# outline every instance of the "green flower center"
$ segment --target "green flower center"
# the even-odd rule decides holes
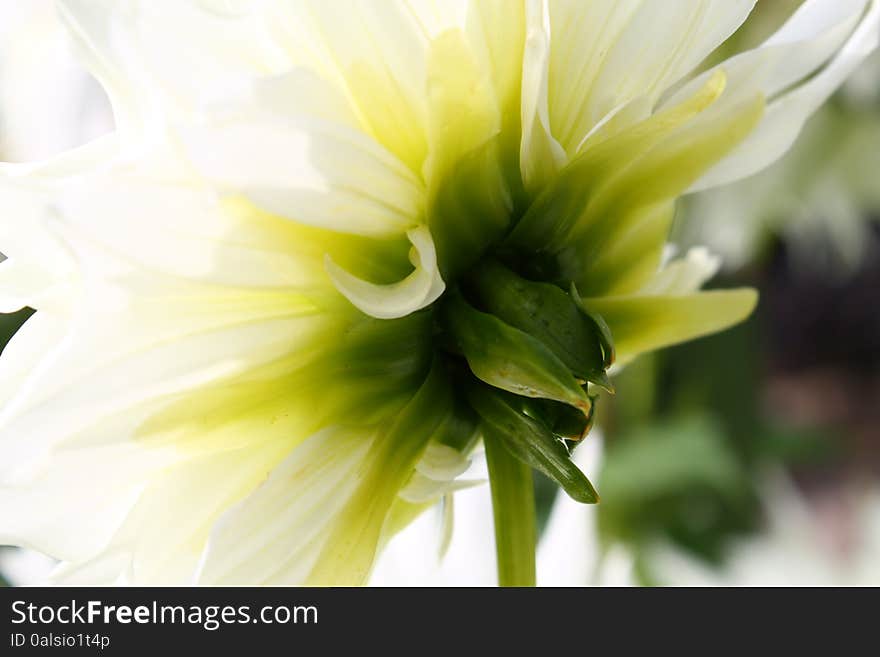
[[[615,358],[610,331],[601,317],[589,312],[584,306],[573,283],[567,288],[537,277],[547,266],[509,250],[485,257],[451,283],[435,305],[434,357],[444,363],[467,406],[479,419],[482,431],[496,436],[515,457],[558,482],[574,498],[585,503],[598,501],[594,488],[570,460],[570,449],[587,435],[592,425],[596,398],[592,388],[596,386],[614,392],[606,372]]]

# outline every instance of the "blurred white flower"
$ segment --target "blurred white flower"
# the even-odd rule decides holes
[[[458,488],[479,434],[498,433],[515,456],[557,478],[578,500],[596,500],[588,481],[572,463],[559,436],[582,437],[592,420],[587,380],[602,384],[612,353],[606,321],[620,359],[728,327],[749,313],[756,298],[751,290],[698,292],[715,264],[700,250],[659,269],[675,202],[681,194],[745,177],[782,156],[806,120],[877,44],[880,2],[810,0],[765,44],[688,81],[688,74],[745,19],[753,3],[742,0],[539,2],[257,2],[62,0],[58,6],[88,68],[105,85],[117,131],[45,163],[2,167],[0,247],[10,257],[0,265],[0,310],[37,309],[0,357],[0,540],[33,547],[65,561],[59,579],[66,582],[361,583],[387,540],[429,506]]]

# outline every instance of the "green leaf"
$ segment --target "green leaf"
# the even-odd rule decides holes
[[[509,325],[521,330],[543,343],[578,378],[609,388],[610,383],[604,373],[605,368],[602,347],[603,338],[594,322],[584,315],[574,300],[563,290],[552,284],[536,282],[524,279],[497,262],[489,260],[474,271],[473,281],[476,294],[484,308]]]
[[[442,308],[442,320],[466,359],[471,370],[476,377],[493,386],[526,397],[553,399],[580,409],[584,415],[589,415],[591,403],[584,391],[566,366],[539,340],[491,315],[475,310],[456,290]]]
[[[534,418],[527,416],[517,408],[517,400],[499,391],[492,390],[484,386],[474,384],[468,390],[468,397],[472,406],[483,421],[483,433],[503,443],[511,453],[523,462],[545,474],[560,485],[573,500],[590,504],[599,502],[599,497],[589,480],[571,460],[569,450],[561,439],[554,435],[546,425]]]

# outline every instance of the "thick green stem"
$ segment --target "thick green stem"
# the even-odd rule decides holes
[[[498,438],[487,431],[484,440],[492,494],[499,586],[534,586],[536,581],[535,561],[536,526],[533,481],[531,468],[513,456]]]

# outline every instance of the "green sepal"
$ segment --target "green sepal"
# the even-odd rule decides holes
[[[592,484],[571,459],[569,451],[563,440],[558,437],[542,422],[523,413],[517,398],[479,384],[472,384],[468,389],[468,397],[471,405],[481,418],[483,432],[502,443],[518,459],[543,473],[560,485],[572,499],[583,503],[592,504],[599,502],[599,497]]]
[[[550,428],[553,434],[576,443],[586,437],[592,428],[595,414],[595,405],[596,397],[592,396],[590,398],[592,405],[590,413],[586,416],[569,406],[548,400],[522,398],[523,413],[537,420]]]
[[[586,307],[574,283],[572,283],[570,297],[576,304],[582,313],[592,321],[597,330],[604,358],[604,368],[607,369],[615,362],[616,355],[612,333],[610,328],[602,316]]]
[[[591,403],[584,390],[565,365],[539,340],[491,315],[478,311],[467,303],[458,291],[452,291],[441,311],[441,321],[452,337],[476,377],[492,386],[526,397],[551,399],[571,405],[586,415],[590,413]]]
[[[592,320],[585,316],[573,299],[563,290],[552,284],[527,280],[496,261],[489,260],[474,271],[472,278],[475,293],[484,308],[506,323],[534,337],[551,350],[558,359],[564,363],[576,378],[594,383],[613,392],[613,388],[604,373],[603,337]]]

